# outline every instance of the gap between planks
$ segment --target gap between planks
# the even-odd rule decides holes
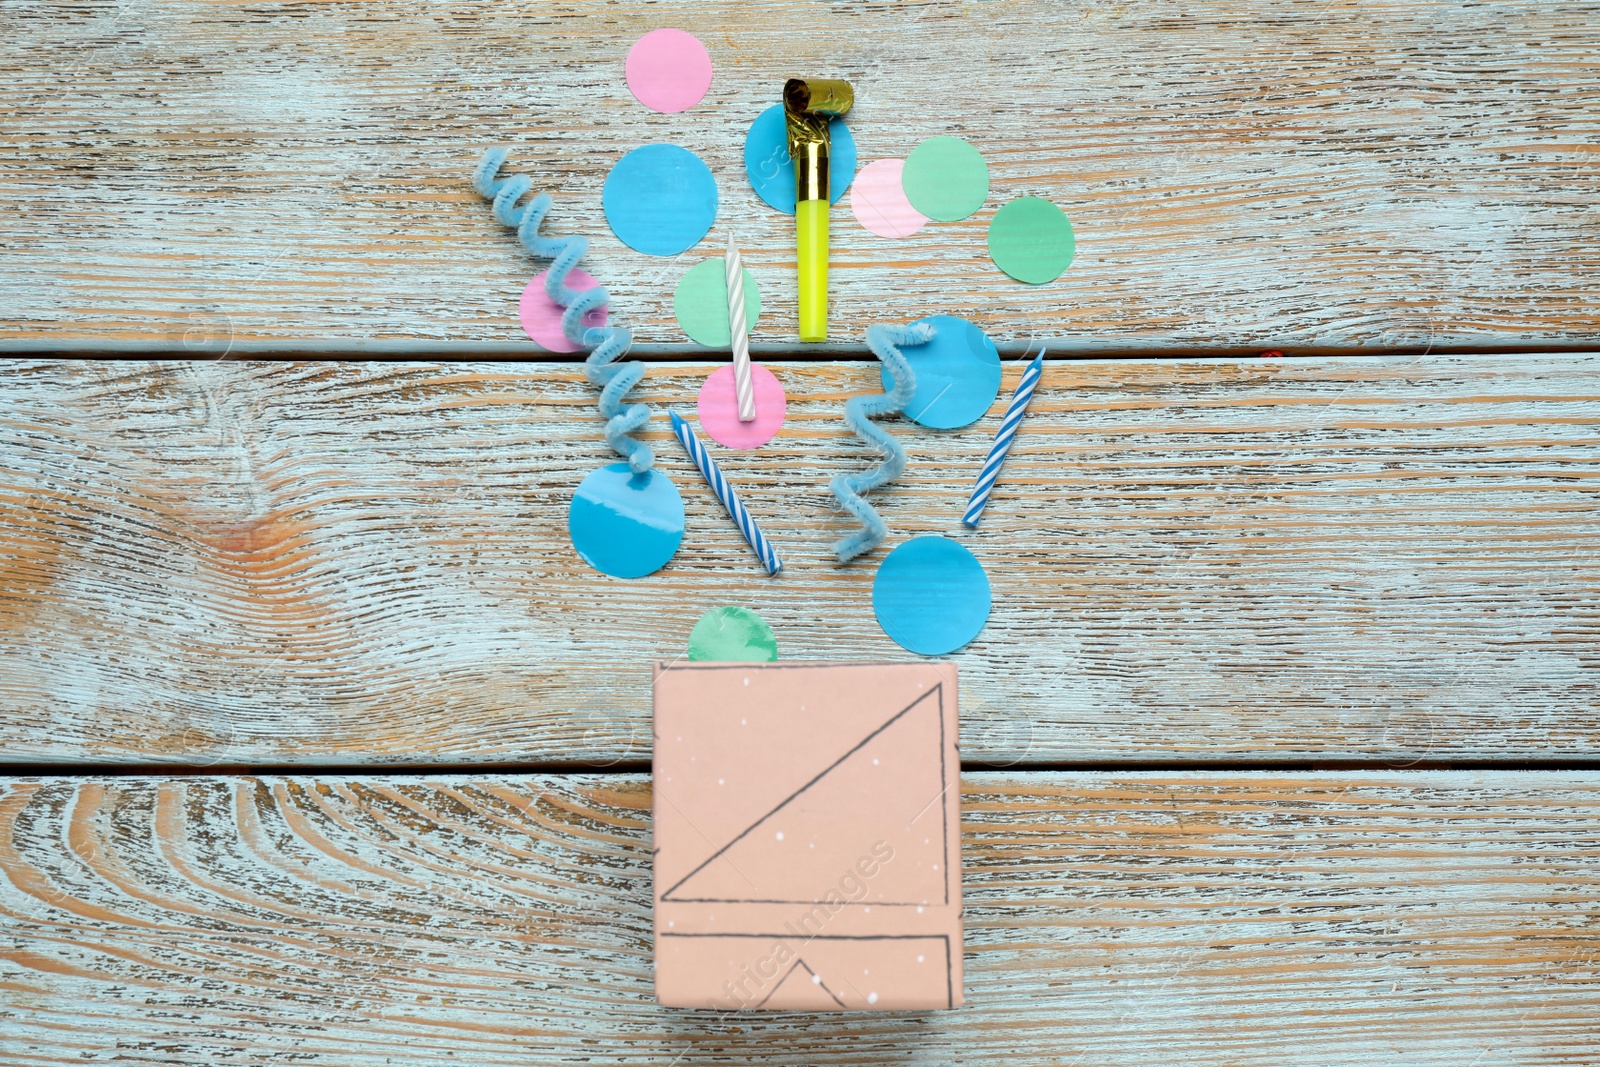
[[[427,778],[442,775],[648,775],[653,771],[650,760],[625,760],[611,763],[545,761],[396,764],[344,761],[309,763],[159,763],[0,762],[0,780],[52,777],[116,778],[381,776],[387,778]],[[1006,772],[1015,774],[1088,773],[1114,774],[1233,773],[1460,772],[1600,772],[1600,758],[1591,759],[1406,761],[1401,759],[1242,761],[1168,760],[1123,762],[1061,760],[1019,763],[962,761],[961,774]]]
[[[399,362],[444,360],[579,364],[586,356],[582,353],[554,353],[520,342],[443,342],[419,339],[290,342],[270,340],[186,344],[143,340],[0,340],[0,358],[79,359],[138,357],[220,361],[225,360],[298,361],[310,357],[355,361],[378,360]],[[1600,335],[1567,342],[1493,343],[1449,342],[1393,345],[1327,346],[1272,342],[1249,346],[1196,344],[1179,340],[1156,340],[1134,346],[1121,339],[1093,340],[1054,339],[1044,343],[1047,360],[1179,360],[1192,361],[1255,359],[1270,351],[1280,351],[1287,358],[1362,358],[1483,357],[1545,355],[1588,355],[1600,348]],[[813,344],[752,343],[751,355],[773,364],[875,359],[862,341]],[[626,356],[652,362],[724,361],[729,353],[689,343],[649,343],[632,345]],[[996,348],[1003,358],[1031,357],[1037,350],[1037,342],[997,341]]]

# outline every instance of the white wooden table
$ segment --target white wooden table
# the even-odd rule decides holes
[[[6,6],[0,180],[0,785],[0,1064],[646,1064],[1546,1064],[1600,1059],[1600,314],[1594,294],[1600,265],[1600,3],[969,1],[849,6],[791,3],[340,4],[88,0]],[[875,387],[864,326],[939,312],[973,318],[1012,356],[1042,341],[1053,358],[974,547],[995,583],[994,616],[960,654],[968,1006],[950,1014],[716,1019],[652,1004],[649,925],[649,663],[680,654],[699,613],[739,603],[772,623],[784,658],[899,657],[870,616],[872,564],[833,565],[828,546],[848,529],[825,484],[867,457],[838,419],[844,398]],[[789,421],[772,446],[724,460],[791,564],[767,581],[658,421],[647,435],[687,497],[689,536],[668,570],[633,584],[597,578],[572,556],[563,518],[573,484],[607,457],[581,369],[526,342],[514,310],[534,264],[465,184],[479,150],[495,142],[557,198],[550,229],[592,236],[588,259],[649,364],[641,399],[684,409],[719,355],[685,343],[670,308],[675,281],[736,231],[766,298],[754,345],[788,389]],[[795,344],[790,223],[759,205],[738,170],[745,127],[790,74],[840,74],[856,84],[862,160],[902,155],[933,133],[968,137],[991,162],[992,200],[975,219],[884,242],[834,210],[834,345]],[[628,252],[604,227],[598,187],[624,150],[669,138],[699,152],[719,176],[723,207],[711,241],[669,261]],[[880,506],[896,537],[954,530],[994,417],[955,433],[891,424],[913,458]],[[983,225],[1000,201],[1048,195],[1074,218],[1079,258],[1056,285],[1018,286],[987,261]],[[626,45],[661,24],[692,30],[712,49],[718,79],[687,121],[644,112],[621,84]]]

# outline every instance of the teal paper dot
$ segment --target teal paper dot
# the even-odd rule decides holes
[[[671,256],[689,249],[705,236],[715,220],[718,206],[717,186],[709,168],[693,152],[672,144],[653,144],[634,149],[616,163],[606,177],[602,191],[602,207],[608,223],[617,237],[630,247],[650,255]]]
[[[891,639],[911,652],[926,656],[943,655],[963,647],[982,630],[991,609],[991,589],[983,566],[969,550],[949,538],[932,535],[914,538],[893,550],[883,561],[874,580],[872,596],[874,611],[881,627]]]
[[[672,558],[684,534],[685,513],[680,493],[666,476],[654,470],[636,475],[626,463],[614,463],[594,471],[579,484],[569,508],[569,533],[575,549],[590,566],[605,574],[622,578],[642,577],[660,569]]]
[[[939,315],[917,320],[934,327],[935,337],[926,344],[901,348],[916,377],[916,387],[904,410],[907,417],[928,428],[949,429],[967,426],[985,414],[998,396],[1001,379],[1001,366],[998,351],[986,334],[974,324],[957,316]],[[894,382],[886,367],[880,372],[884,390],[889,390]]]
[[[796,193],[795,169],[788,148],[784,110],[781,104],[767,108],[752,124],[748,131],[744,151],[746,171],[751,184],[760,198],[772,208],[791,215],[795,213]],[[829,195],[830,203],[837,203],[853,179],[856,170],[857,148],[849,128],[841,118],[830,119]]]

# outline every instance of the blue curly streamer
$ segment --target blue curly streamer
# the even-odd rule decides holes
[[[497,180],[496,175],[509,154],[504,147],[487,149],[473,174],[473,187],[480,196],[493,202],[493,214],[503,224],[516,229],[519,241],[533,257],[553,260],[546,276],[546,292],[562,308],[562,332],[574,344],[591,349],[585,363],[586,378],[601,390],[598,406],[606,420],[605,437],[609,446],[625,458],[635,474],[651,470],[655,458],[651,446],[628,436],[642,429],[650,420],[649,406],[639,402],[624,407],[623,400],[644,375],[644,366],[635,362],[616,362],[631,346],[631,332],[616,326],[584,328],[583,317],[608,304],[609,294],[602,285],[580,291],[567,286],[566,277],[588,250],[588,238],[577,236],[558,238],[540,236],[538,231],[553,201],[547,193],[540,193],[520,208],[517,203],[533,186],[525,174]]]
[[[915,374],[898,347],[924,344],[934,337],[934,328],[921,322],[908,326],[873,325],[865,332],[868,346],[892,376],[893,388],[885,393],[850,398],[845,405],[844,421],[858,436],[884,453],[884,461],[863,472],[833,477],[829,486],[839,503],[862,523],[864,529],[835,543],[835,554],[842,564],[878,546],[888,534],[885,522],[861,494],[892,481],[903,472],[907,454],[895,438],[869,420],[874,417],[899,414],[916,390]]]

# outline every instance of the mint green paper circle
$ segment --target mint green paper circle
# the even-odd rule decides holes
[[[690,634],[687,655],[691,662],[775,662],[778,658],[776,638],[770,626],[754,612],[741,607],[727,606],[710,609],[697,621]]]
[[[987,239],[989,253],[997,266],[1013,279],[1032,284],[1041,284],[1055,281],[1072,261],[1075,250],[1074,230],[1066,214],[1051,201],[1037,197],[1016,198],[1001,207],[990,222]]]
[[[678,284],[674,293],[674,308],[679,325],[692,340],[707,347],[728,348],[731,344],[728,296],[724,260],[717,258],[703,261],[689,270]],[[749,270],[743,269],[744,300],[747,329],[753,330],[761,309],[758,285]]]
[[[989,180],[987,166],[978,150],[960,137],[938,136],[922,141],[908,157],[902,170],[902,188],[915,210],[932,219],[942,221],[958,221],[971,215],[983,205],[989,191]]]

